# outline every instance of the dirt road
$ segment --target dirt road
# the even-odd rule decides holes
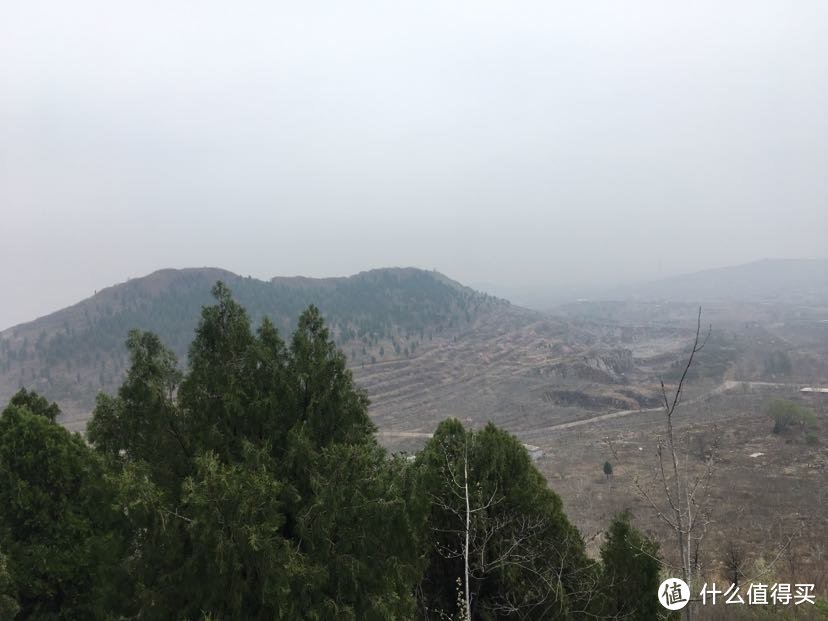
[[[622,410],[603,414],[535,429],[531,432],[533,436],[542,433],[567,429],[637,414],[662,411],[664,407],[655,407],[653,408]],[[743,387],[751,388],[756,387],[775,387],[800,389],[802,385],[797,384],[757,381],[741,381],[728,379],[707,393],[684,402],[686,404],[697,403],[715,395],[721,394],[730,390]],[[379,431],[377,435],[381,438],[430,438],[433,433],[408,431]]]

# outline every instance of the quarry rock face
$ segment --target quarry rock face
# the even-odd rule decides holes
[[[619,348],[603,352],[587,357],[584,363],[591,368],[609,373],[617,377],[622,376],[634,370],[635,366],[631,350]]]
[[[611,349],[568,358],[550,364],[540,370],[540,375],[555,381],[566,382],[585,382],[605,384],[625,383],[627,374],[634,372],[636,368],[632,352],[626,349]]]

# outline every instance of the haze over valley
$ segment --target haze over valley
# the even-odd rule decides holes
[[[30,1],[0,3],[0,621],[37,619],[542,621],[661,620],[681,604],[683,621],[828,619],[828,85],[828,2],[574,2],[198,2],[131,3]],[[709,586],[769,592],[766,603],[707,604]]]

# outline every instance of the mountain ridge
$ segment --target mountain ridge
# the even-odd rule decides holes
[[[183,363],[202,307],[212,301],[210,292],[216,281],[223,281],[247,310],[255,326],[267,315],[285,337],[290,334],[300,313],[310,304],[316,304],[326,318],[331,335],[346,354],[352,367],[398,358],[409,358],[424,347],[458,337],[482,316],[512,310],[509,302],[471,289],[439,273],[412,268],[377,268],[346,277],[320,279],[276,277],[267,281],[242,276],[216,267],[155,270],[150,274],[101,289],[92,296],[54,313],[0,331],[0,401],[7,400],[20,385],[33,388],[58,402],[71,416],[89,414],[95,393],[115,390],[129,362],[124,343],[130,329],[155,331]]]

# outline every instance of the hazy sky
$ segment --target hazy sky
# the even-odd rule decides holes
[[[219,266],[247,275],[343,275],[374,267],[404,265],[435,268],[460,281],[529,284],[613,283],[764,258],[827,255],[828,233],[828,1],[641,2],[611,1],[338,2],[74,1],[0,0],[0,329],[75,302],[99,288],[164,267]]]

